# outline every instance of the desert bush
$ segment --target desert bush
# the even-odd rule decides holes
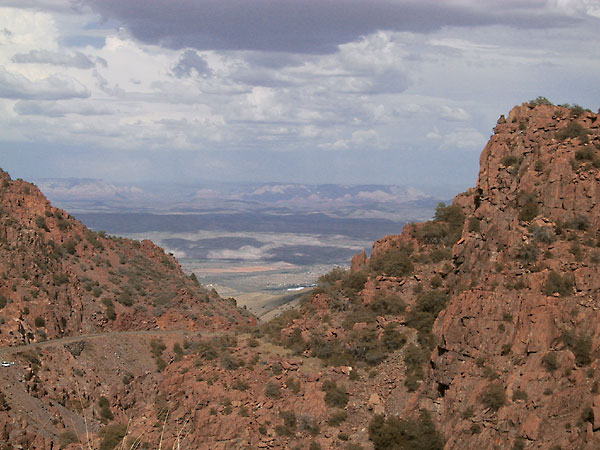
[[[370,423],[368,428],[369,434],[369,438],[373,443],[375,450],[442,450],[444,446],[444,442],[442,437],[438,432],[428,412],[421,411],[419,418],[407,420],[400,419],[399,417],[388,417],[387,419],[382,415],[376,415]]]
[[[100,435],[102,440],[100,444],[99,450],[113,450],[121,443],[125,436],[127,432],[127,424],[114,424],[106,427],[100,431]]]
[[[105,313],[108,320],[114,320],[116,317],[115,308],[114,310],[114,305],[111,299],[107,298],[103,298],[105,299],[102,299],[102,303],[105,305],[106,309]]]
[[[486,386],[479,398],[480,402],[487,408],[489,408],[493,411],[498,411],[506,402],[506,394],[504,386],[498,383],[493,383]]]
[[[554,232],[551,227],[543,226],[533,226],[531,229],[532,237],[537,241],[541,243],[548,244],[553,243],[556,239]]]
[[[589,219],[587,216],[581,215],[577,215],[570,221],[566,224],[566,227],[570,229],[578,230],[583,231],[587,230],[589,227]]]
[[[547,99],[548,98],[542,96],[538,96],[536,99],[529,101],[529,105],[531,106],[535,106],[544,105],[553,106],[553,103]]]
[[[107,398],[103,396],[101,396],[98,401],[98,405],[100,408],[100,417],[105,420],[112,420],[114,416],[113,415],[110,409],[110,404]]]
[[[122,291],[117,298],[117,301],[123,305],[129,307],[133,305],[133,299],[131,293],[126,291]]]
[[[338,410],[340,411],[337,411],[327,419],[327,423],[331,426],[337,427],[346,420],[348,416],[347,412],[343,410]]]
[[[469,220],[468,225],[468,231],[471,232],[475,232],[479,233],[480,232],[481,224],[481,220],[475,217],[471,217]]]
[[[377,274],[383,274],[389,276],[401,277],[412,273],[414,269],[410,256],[412,252],[412,248],[403,246],[401,247],[392,247],[385,252],[371,258],[369,262],[369,266],[370,270]]]
[[[441,244],[445,242],[450,232],[449,228],[444,224],[434,221],[430,221],[423,224],[417,233],[417,237],[421,239],[428,244]]]
[[[553,372],[557,370],[559,366],[558,364],[557,357],[555,352],[549,352],[543,356],[542,361],[547,371]]]
[[[49,232],[49,229],[46,222],[45,218],[42,216],[38,216],[35,221],[36,225],[40,228],[48,232]]]
[[[221,361],[221,365],[224,369],[229,370],[235,370],[243,366],[243,362],[236,358],[232,355],[228,353],[226,353],[222,356]]]
[[[99,250],[103,250],[104,248],[101,242],[98,240],[99,234],[92,231],[88,231],[86,234],[86,240],[95,248]]]
[[[405,311],[406,305],[399,295],[393,293],[378,291],[369,305],[370,309],[377,314],[381,315],[392,314],[398,314]]]
[[[66,431],[58,435],[58,442],[61,449],[73,443],[80,443],[79,439],[75,433],[71,431]]]
[[[309,414],[301,414],[298,418],[297,423],[298,421],[298,427],[301,431],[308,432],[310,435],[315,436],[319,434],[320,428],[316,419]]]
[[[428,255],[431,262],[436,263],[437,263],[444,260],[448,260],[452,258],[452,253],[450,248],[437,248],[433,250],[432,250],[429,255]]]
[[[513,155],[505,155],[507,156],[503,157],[501,162],[503,166],[508,167],[517,166],[519,163],[519,159],[517,156]]]
[[[342,279],[342,287],[346,295],[350,296],[357,293],[363,289],[365,284],[368,279],[367,273],[363,271],[348,271]]]
[[[337,385],[336,381],[329,380],[325,380],[322,385],[322,389],[325,393],[325,402],[328,406],[341,408],[345,407],[348,402],[348,395],[345,389]]]
[[[539,213],[539,206],[537,201],[534,195],[530,193],[521,192],[518,197],[517,201],[519,209],[518,216],[519,221],[529,221],[536,217]]]
[[[162,355],[162,354],[166,348],[166,347],[162,340],[158,338],[152,338],[150,342],[151,351],[153,355],[153,356],[157,357]]]
[[[570,121],[563,129],[559,130],[556,134],[556,138],[562,141],[570,138],[571,139],[579,138],[582,143],[588,143],[589,141],[588,134],[584,127],[579,123],[574,121]]]
[[[583,366],[588,365],[591,361],[591,355],[592,343],[591,338],[582,331],[580,334],[573,331],[564,330],[562,336],[563,341],[575,356],[575,361],[578,366]]]
[[[574,286],[574,278],[572,274],[565,274],[561,276],[561,275],[553,270],[549,272],[546,282],[543,286],[543,293],[549,296],[557,293],[561,296],[567,296],[571,294]]]
[[[284,425],[292,429],[295,429],[297,424],[297,419],[294,412],[290,410],[288,411],[282,411],[280,412],[280,416],[283,420],[284,421]]]
[[[394,324],[388,324],[385,328],[382,338],[383,344],[387,350],[393,351],[402,348],[406,344],[407,340],[406,336],[402,333],[397,330]]]
[[[39,328],[44,327],[45,325],[45,321],[42,317],[38,316],[34,319],[34,325]]]
[[[513,392],[512,400],[514,401],[519,400],[527,401],[528,399],[528,395],[526,391],[519,389],[518,389]]]
[[[68,240],[64,242],[63,247],[68,254],[74,255],[76,252],[76,243],[72,240]]]
[[[522,261],[524,263],[528,264],[532,264],[536,262],[538,258],[539,252],[536,246],[532,244],[523,244],[518,247],[516,256],[518,260]]]
[[[266,386],[265,389],[265,395],[270,398],[273,399],[277,399],[281,398],[281,388],[280,384],[274,381],[269,381]]]

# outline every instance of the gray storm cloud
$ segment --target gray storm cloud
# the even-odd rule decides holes
[[[527,2],[491,0],[486,2],[457,0],[444,2],[405,0],[307,0],[285,1],[261,0],[180,0],[176,2],[169,0],[83,0],[106,18],[119,20],[141,41],[178,49],[187,48],[222,50],[253,50],[300,53],[330,53],[336,51],[338,45],[353,41],[378,30],[428,32],[447,26],[470,26],[502,24],[525,28],[546,28],[554,26],[565,26],[577,20],[574,16],[551,6],[552,2],[537,0]]]

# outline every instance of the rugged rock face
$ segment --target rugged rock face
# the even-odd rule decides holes
[[[221,299],[215,292],[209,292],[193,280],[185,276],[176,260],[149,241],[138,242],[125,239],[110,238],[101,233],[94,233],[64,211],[53,207],[33,184],[11,180],[7,173],[0,171],[0,305],[1,309],[0,345],[16,345],[78,334],[83,334],[105,330],[118,330],[168,328],[224,328],[251,320],[247,313],[236,308],[233,302]]]
[[[597,350],[600,346],[598,307],[600,303],[598,278],[600,203],[600,122],[598,114],[548,105],[534,106],[527,104],[513,108],[505,121],[502,117],[481,156],[481,167],[477,187],[455,199],[467,214],[461,240],[452,248],[455,270],[450,283],[470,287],[452,298],[432,329],[438,343],[429,362],[432,368],[418,395],[423,405],[429,403],[447,440],[446,449],[511,448],[556,448],[567,449],[598,448],[600,441],[595,407],[600,376]]]

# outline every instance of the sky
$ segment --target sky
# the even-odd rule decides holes
[[[500,114],[507,114],[513,106],[543,95],[557,104],[570,103],[597,110],[600,105],[600,0],[163,0],[0,0],[0,166],[15,178],[86,177],[120,183],[153,182],[257,181],[467,187],[475,185],[481,153]]]

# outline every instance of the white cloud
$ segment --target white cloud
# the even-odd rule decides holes
[[[480,132],[472,128],[461,128],[449,133],[443,137],[443,142],[440,148],[445,149],[461,149],[481,151],[487,140],[487,138]]]
[[[462,108],[459,107],[455,108],[446,105],[442,105],[440,109],[440,117],[443,119],[453,121],[466,121],[470,119],[470,115]]]
[[[76,80],[61,74],[56,74],[34,81],[29,79],[23,75],[8,72],[5,67],[0,66],[0,98],[15,99],[27,99],[50,100],[77,98],[85,98],[90,97],[90,92],[86,87]]]

